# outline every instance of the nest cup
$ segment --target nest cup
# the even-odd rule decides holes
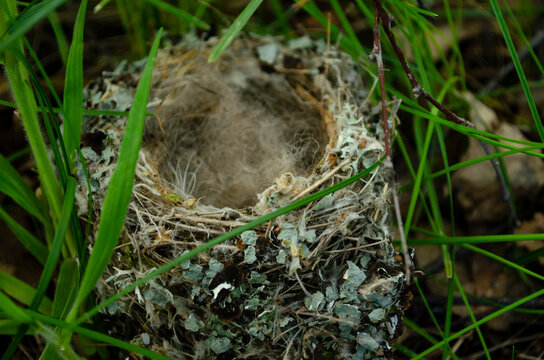
[[[148,110],[157,116],[148,118],[136,172],[133,194],[120,244],[97,289],[98,300],[107,298],[148,272],[219,235],[289,203],[348,178],[371,166],[383,156],[383,131],[355,65],[349,56],[306,37],[284,43],[272,38],[248,38],[236,40],[217,62],[210,64],[206,60],[216,41],[187,40],[158,52]],[[368,358],[390,353],[392,343],[399,336],[401,316],[407,304],[403,267],[391,244],[388,227],[389,209],[388,165],[381,165],[361,180],[217,246],[143,286],[122,300],[111,305],[102,315],[111,333],[176,359],[239,358],[251,359]],[[99,213],[115,164],[126,118],[102,117],[86,118],[83,153],[90,171],[95,213]],[[87,108],[129,110],[143,62],[125,63],[89,85],[86,94]],[[86,184],[83,180],[77,196],[82,214],[86,212]]]

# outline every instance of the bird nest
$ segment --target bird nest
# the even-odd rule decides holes
[[[247,38],[235,41],[216,63],[206,62],[215,41],[184,40],[181,44],[164,48],[157,56],[148,110],[156,115],[147,119],[129,210],[120,243],[97,289],[98,300],[109,297],[152,270],[219,235],[300,198],[351,177],[377,162],[384,154],[383,133],[379,120],[379,108],[372,105],[350,56],[306,37],[285,43],[269,38]],[[133,294],[111,305],[103,312],[103,322],[112,334],[177,359],[247,359],[370,358],[391,352],[391,344],[399,335],[403,310],[407,305],[407,291],[404,286],[403,264],[389,240],[389,166],[384,163],[359,181],[219,245],[138,288]],[[90,172],[95,214],[99,213],[115,163],[127,118],[96,115],[85,119],[82,150]],[[89,85],[85,94],[87,108],[125,111],[131,107],[137,81],[145,62],[125,63]],[[86,187],[83,180],[78,196],[80,213],[86,213]]]

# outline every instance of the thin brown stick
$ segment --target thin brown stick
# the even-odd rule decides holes
[[[383,7],[380,0],[374,0],[376,11],[379,15],[386,34],[400,62],[402,67],[406,74],[411,84],[413,96],[418,99],[421,96],[427,100],[447,117],[451,121],[457,124],[471,128],[475,128],[471,122],[458,116],[435,99],[419,84],[414,74],[410,68],[406,60],[402,51],[395,38],[391,28],[392,17]]]
[[[392,167],[393,165],[391,151],[389,126],[388,121],[386,101],[385,82],[384,69],[382,55],[380,32],[380,13],[379,8],[381,8],[380,0],[374,0],[375,5],[374,42],[373,50],[370,56],[370,59],[376,61],[378,68],[378,73],[381,95],[381,103],[382,107],[381,112],[381,116],[384,128],[386,155]],[[399,231],[404,262],[406,268],[405,272],[406,282],[409,286],[411,282],[411,275],[413,271],[413,265],[412,260],[409,254],[401,216],[400,215],[400,208],[394,176],[391,179],[392,194]]]
[[[389,126],[387,116],[386,98],[385,87],[383,64],[381,45],[379,22],[379,15],[378,8],[376,5],[375,10],[374,38],[374,45],[373,50],[371,54],[371,59],[376,61],[378,68],[378,73],[381,95],[382,115],[381,113],[384,128],[384,132],[386,153],[387,157],[391,160],[391,152],[390,141]]]

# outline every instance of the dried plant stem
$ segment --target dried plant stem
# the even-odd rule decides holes
[[[445,115],[447,119],[457,124],[471,128],[475,128],[471,122],[458,116],[435,99],[420,85],[408,64],[400,47],[397,43],[391,28],[392,17],[383,7],[380,0],[374,0],[376,11],[376,17],[380,17],[374,21],[378,22],[378,34],[378,42],[379,40],[379,20],[380,18],[384,29],[386,34],[389,39],[398,59],[410,82],[412,89],[413,96],[416,98],[423,97]],[[376,41],[376,29],[375,32],[375,43]]]
[[[176,213],[174,217],[178,219],[193,223],[199,224],[200,223],[220,226],[221,227],[228,227],[232,228],[245,225],[247,222],[222,220],[201,216],[195,216],[178,213]]]
[[[350,321],[331,316],[318,313],[303,311],[296,311],[297,316],[298,315],[303,315],[315,317],[320,318],[324,318],[330,321],[339,323],[346,324],[355,328],[358,328],[361,324]]]
[[[378,68],[378,73],[381,95],[382,114],[381,112],[384,130],[386,154],[391,161],[391,154],[390,137],[389,126],[387,116],[386,96],[385,91],[384,68],[383,64],[381,44],[379,22],[379,15],[378,6],[376,5],[375,13],[374,36],[374,45],[372,55],[377,64]],[[380,1],[375,0],[376,4]]]
[[[299,276],[297,271],[295,271],[295,275],[298,282],[301,287],[301,288],[306,295],[311,297],[311,293],[306,289],[302,281]]]
[[[324,176],[312,185],[305,190],[303,191],[293,198],[293,201],[297,200],[307,195],[317,188],[331,177],[343,167],[352,161],[352,158],[348,158],[343,161],[337,166]]]
[[[152,249],[160,247],[181,246],[195,247],[200,246],[204,244],[204,242],[196,241],[187,242],[185,241],[178,241],[170,240],[150,245],[142,250],[142,253],[146,254],[145,253]],[[233,245],[220,244],[216,246],[219,249],[234,251],[238,251],[239,249]]]
[[[378,68],[378,73],[381,95],[381,106],[382,104],[381,114],[384,130],[386,154],[390,162],[391,166],[393,166],[391,151],[389,126],[388,122],[386,102],[385,83],[380,34],[380,7],[383,11],[383,7],[381,7],[380,0],[374,0],[375,4],[374,42],[374,46],[370,58],[376,61]],[[394,176],[392,176],[391,183],[395,212],[397,220],[401,242],[402,251],[406,270],[405,269],[406,282],[409,286],[411,282],[411,277],[413,266],[412,260],[409,254],[401,215],[400,214],[400,208]]]

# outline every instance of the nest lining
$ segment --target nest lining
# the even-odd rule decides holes
[[[237,57],[227,56],[214,63],[207,63],[207,53],[203,51],[185,52],[179,49],[161,53],[157,60],[152,97],[161,100],[155,111],[160,121],[149,121],[143,143],[159,165],[158,171],[164,180],[174,184],[177,193],[198,197],[199,201],[219,208],[226,207],[241,208],[254,205],[257,194],[267,188],[279,174],[288,173],[307,176],[317,161],[321,159],[328,141],[324,124],[317,110],[297,94],[285,76],[263,71],[258,60],[248,48],[238,47],[234,51]]]
[[[382,132],[375,112],[362,106],[368,97],[350,57],[305,38],[286,46],[273,39],[247,39],[235,41],[218,65],[207,65],[205,60],[214,42],[187,42],[161,51],[157,60],[150,111],[155,111],[159,119],[149,119],[137,169],[132,202],[128,213],[122,244],[97,291],[99,299],[111,295],[145,273],[216,236],[305,195],[346,179],[376,162],[383,154]],[[389,242],[387,165],[383,165],[364,179],[297,211],[292,212],[203,253],[162,278],[154,280],[107,311],[113,333],[178,359],[231,358],[309,358],[320,355],[326,358],[370,358],[390,351],[390,345],[400,333],[399,322],[408,298],[403,283],[403,267]],[[102,134],[98,145],[88,144],[84,152],[93,177],[95,212],[99,212],[124,128],[124,118],[88,118],[87,134]],[[142,63],[125,64],[89,86],[88,103],[90,107],[123,109],[130,101]],[[83,184],[78,196],[83,213],[86,191]]]

